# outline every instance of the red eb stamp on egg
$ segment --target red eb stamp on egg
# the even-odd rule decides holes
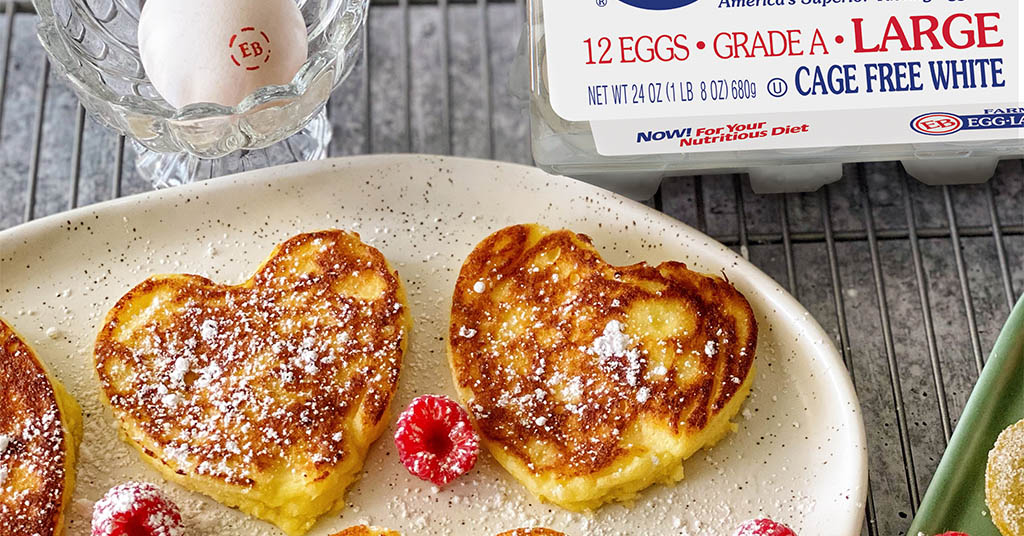
[[[238,67],[251,71],[258,70],[261,66],[269,61],[271,51],[270,46],[270,40],[267,34],[263,31],[250,26],[241,28],[238,32],[231,35],[228,45],[232,62]]]

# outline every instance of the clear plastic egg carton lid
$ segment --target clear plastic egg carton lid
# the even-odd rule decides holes
[[[753,3],[701,0],[594,0],[579,4],[532,0],[513,76],[514,93],[530,102],[533,157],[540,168],[581,179],[637,199],[651,197],[664,177],[713,173],[750,173],[752,189],[759,193],[812,191],[841,177],[844,163],[899,160],[916,179],[932,185],[978,183],[991,179],[1000,160],[1024,157],[1024,106],[1021,102],[1020,42],[1021,8],[1016,2],[995,8],[975,0],[960,3],[840,4],[780,3],[779,7],[754,9]]]

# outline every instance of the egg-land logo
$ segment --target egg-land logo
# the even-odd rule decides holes
[[[915,131],[921,134],[931,136],[943,136],[953,134],[965,128],[965,123],[964,119],[957,115],[949,113],[927,113],[919,116],[912,120],[911,124],[911,128]]]
[[[669,10],[687,6],[696,2],[698,0],[619,0],[624,3],[639,8],[650,10]]]

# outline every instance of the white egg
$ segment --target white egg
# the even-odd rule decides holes
[[[288,84],[307,58],[307,37],[305,23],[295,1],[289,0],[147,0],[144,5],[139,23],[138,36],[141,59],[147,75],[155,88],[166,101],[176,107],[198,102],[210,102],[232,107],[261,86]]]

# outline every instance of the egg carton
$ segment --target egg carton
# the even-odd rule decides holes
[[[900,161],[909,175],[928,185],[982,184],[993,177],[1000,160],[1024,158],[1024,136],[1008,131],[1007,138],[995,141],[935,141],[931,138],[918,143],[837,146],[802,149],[764,149],[620,156],[606,156],[598,151],[591,123],[587,121],[568,121],[554,111],[548,92],[544,31],[540,2],[531,2],[529,19],[523,28],[510,82],[512,94],[528,105],[531,127],[532,154],[537,166],[547,171],[583,180],[635,199],[646,199],[652,197],[665,177],[710,174],[747,173],[754,192],[763,194],[811,192],[842,178],[844,164],[881,161]]]

